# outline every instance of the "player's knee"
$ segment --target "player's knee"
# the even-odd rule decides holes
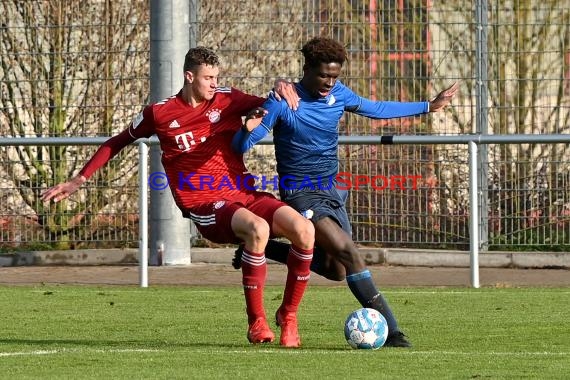
[[[315,239],[315,232],[313,224],[308,220],[304,219],[300,219],[298,223],[297,221],[294,226],[292,236],[288,238],[296,245],[304,249],[309,249],[313,248]]]
[[[343,263],[344,267],[350,269],[350,271],[359,271],[365,267],[365,263],[363,258],[359,251],[352,241],[339,241],[335,246],[335,251],[333,252],[333,256]]]
[[[341,257],[346,260],[353,259],[355,254],[357,250],[353,243],[349,241],[342,239],[337,239],[332,245],[331,250],[332,248],[333,257]]]
[[[250,222],[249,231],[250,237],[252,241],[259,242],[265,242],[269,239],[270,233],[270,228],[268,223],[264,219],[260,218],[256,218]]]

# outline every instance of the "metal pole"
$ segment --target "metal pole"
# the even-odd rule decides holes
[[[474,132],[485,136],[488,132],[488,56],[487,38],[488,16],[487,0],[477,0],[475,5],[476,11],[476,108],[476,129]],[[479,229],[480,245],[482,250],[486,250],[488,246],[488,220],[489,214],[488,185],[488,145],[480,145],[478,151],[478,167],[480,198],[479,208],[480,222]]]
[[[150,59],[151,65],[150,72],[151,102],[156,102],[175,94],[183,87],[183,66],[185,54],[189,48],[189,0],[150,0],[150,32],[151,36],[150,47]],[[190,248],[190,221],[182,217],[182,213],[175,204],[170,190],[167,186],[163,188],[150,188],[150,259],[151,265],[187,265],[191,263]],[[161,161],[161,151],[159,145],[153,145],[151,149],[150,168],[151,174],[158,172],[165,173]]]
[[[145,142],[138,142],[139,152],[139,225],[139,279],[140,287],[144,288],[148,287],[148,184],[147,180],[148,176],[148,147]]]
[[[479,266],[478,262],[479,244],[479,232],[478,197],[479,193],[477,185],[478,179],[478,175],[477,171],[478,165],[478,145],[472,141],[468,143],[469,157],[469,177],[470,213],[470,265],[471,283],[474,288],[480,288],[479,277]]]
[[[357,136],[339,136],[339,144],[384,145],[423,144],[467,144],[472,141],[479,145],[486,144],[543,144],[570,143],[570,134],[518,134],[496,135],[460,134],[462,135],[413,135]],[[97,146],[108,140],[108,137],[0,137],[0,146],[66,146],[70,145],[87,146]],[[158,145],[158,139],[154,136],[148,139],[138,139],[134,144],[144,141],[151,146]],[[264,145],[273,145],[272,137],[265,137],[257,144]]]

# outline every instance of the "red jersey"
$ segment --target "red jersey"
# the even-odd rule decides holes
[[[87,178],[97,169],[104,164],[125,146],[139,138],[147,138],[156,134],[160,142],[162,152],[162,161],[175,201],[180,208],[186,209],[199,204],[222,200],[236,200],[253,191],[244,186],[244,175],[247,171],[242,156],[231,149],[231,142],[235,133],[242,125],[241,117],[251,109],[262,105],[266,99],[246,94],[234,88],[219,87],[211,101],[204,101],[195,108],[183,100],[181,92],[165,100],[149,105],[136,117],[127,130],[106,142],[80,172]]]

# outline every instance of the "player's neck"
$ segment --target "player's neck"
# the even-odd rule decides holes
[[[182,91],[182,97],[183,99],[186,103],[194,108],[198,107],[198,106],[204,102],[204,99],[200,99],[195,96],[194,95],[192,89],[189,87],[184,87]]]

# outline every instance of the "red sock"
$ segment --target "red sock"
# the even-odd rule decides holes
[[[288,272],[282,305],[280,310],[285,313],[296,313],[305,291],[310,275],[310,266],[313,255],[313,249],[308,250],[302,249],[292,245],[290,249],[287,261]]]
[[[264,287],[267,273],[266,260],[264,253],[254,253],[244,249],[242,257],[242,281],[246,304],[246,310],[248,317],[248,322],[251,323],[260,317],[265,318],[264,302],[263,298],[264,294]]]

